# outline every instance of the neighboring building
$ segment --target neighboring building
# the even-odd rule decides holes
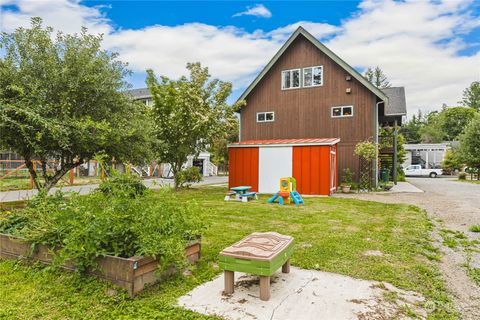
[[[189,156],[184,166],[186,168],[194,166],[199,168],[203,176],[208,176],[217,175],[218,171],[217,166],[213,164],[210,160],[210,153],[203,150],[197,157]],[[153,106],[153,101],[152,96],[148,88],[142,88],[129,90],[126,92],[135,100],[141,101],[147,106]],[[160,176],[169,178],[173,176],[172,175],[170,165],[166,164],[160,164]],[[146,168],[144,171],[148,171],[150,169]]]
[[[450,143],[440,143],[438,144],[405,144],[404,147],[406,151],[406,159],[402,166],[404,168],[410,165],[421,165],[423,169],[441,168],[441,165],[445,157],[446,153],[450,148]]]
[[[349,168],[358,175],[359,169],[359,158],[353,153],[356,143],[369,139],[377,143],[379,126],[401,125],[402,117],[406,115],[405,93],[403,87],[379,90],[354,69],[300,26],[281,48],[240,97],[246,101],[246,105],[240,111],[240,142],[247,142],[251,140],[340,138],[338,145],[338,175],[342,173],[343,169]]]

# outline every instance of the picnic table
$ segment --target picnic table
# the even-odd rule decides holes
[[[232,191],[228,193],[225,198],[225,201],[233,200],[237,201],[248,202],[248,198],[251,197],[257,199],[257,195],[256,192],[247,192],[253,187],[249,186],[236,186],[238,187],[233,187],[229,189]],[[231,200],[231,196],[235,196],[235,198]]]

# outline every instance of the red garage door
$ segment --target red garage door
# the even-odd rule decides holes
[[[253,191],[258,192],[259,162],[259,147],[242,147],[240,148],[229,148],[229,188],[237,186],[251,186]]]

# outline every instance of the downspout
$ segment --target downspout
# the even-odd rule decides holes
[[[241,110],[239,110],[239,133],[238,140],[240,143],[241,139],[241,129],[242,131],[241,126]]]
[[[374,177],[375,175],[374,184],[376,189],[378,186],[378,179],[379,175],[378,168],[378,159],[379,155],[378,151],[379,137],[379,127],[378,112],[379,104],[384,103],[384,101],[380,101],[375,104],[374,117],[374,142],[377,148],[377,157],[375,158],[374,165]]]

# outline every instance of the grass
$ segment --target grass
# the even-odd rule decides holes
[[[204,207],[208,209],[204,218],[209,226],[203,235],[202,258],[198,264],[191,267],[192,275],[187,278],[179,275],[150,288],[135,299],[130,299],[122,292],[112,296],[105,294],[112,285],[92,278],[34,267],[30,267],[18,262],[0,261],[0,319],[34,318],[47,319],[69,318],[96,319],[212,319],[175,306],[176,299],[200,284],[213,279],[220,271],[216,266],[219,251],[254,231],[274,231],[295,236],[296,248],[291,263],[297,267],[334,272],[359,278],[389,282],[399,287],[420,292],[426,297],[426,304],[435,306],[429,316],[432,319],[457,319],[457,314],[448,296],[436,265],[439,252],[431,243],[430,236],[432,225],[424,212],[414,206],[385,204],[348,199],[322,197],[305,199],[306,206],[281,206],[266,203],[267,196],[260,196],[259,201],[244,203],[222,201],[226,190],[220,187],[204,187],[196,189],[181,191],[178,196],[185,200],[194,199]],[[385,256],[364,256],[366,250],[380,250]]]
[[[0,180],[0,192],[18,190],[25,190],[32,189],[30,178],[23,176],[17,177],[8,177]],[[97,184],[101,182],[101,179],[97,177],[75,177],[74,181],[74,185]],[[65,186],[69,186],[68,179],[68,174],[66,174],[62,180],[60,180],[56,186],[60,187]]]
[[[480,224],[474,224],[476,225],[472,225],[469,227],[469,231],[474,232],[480,232]]]

